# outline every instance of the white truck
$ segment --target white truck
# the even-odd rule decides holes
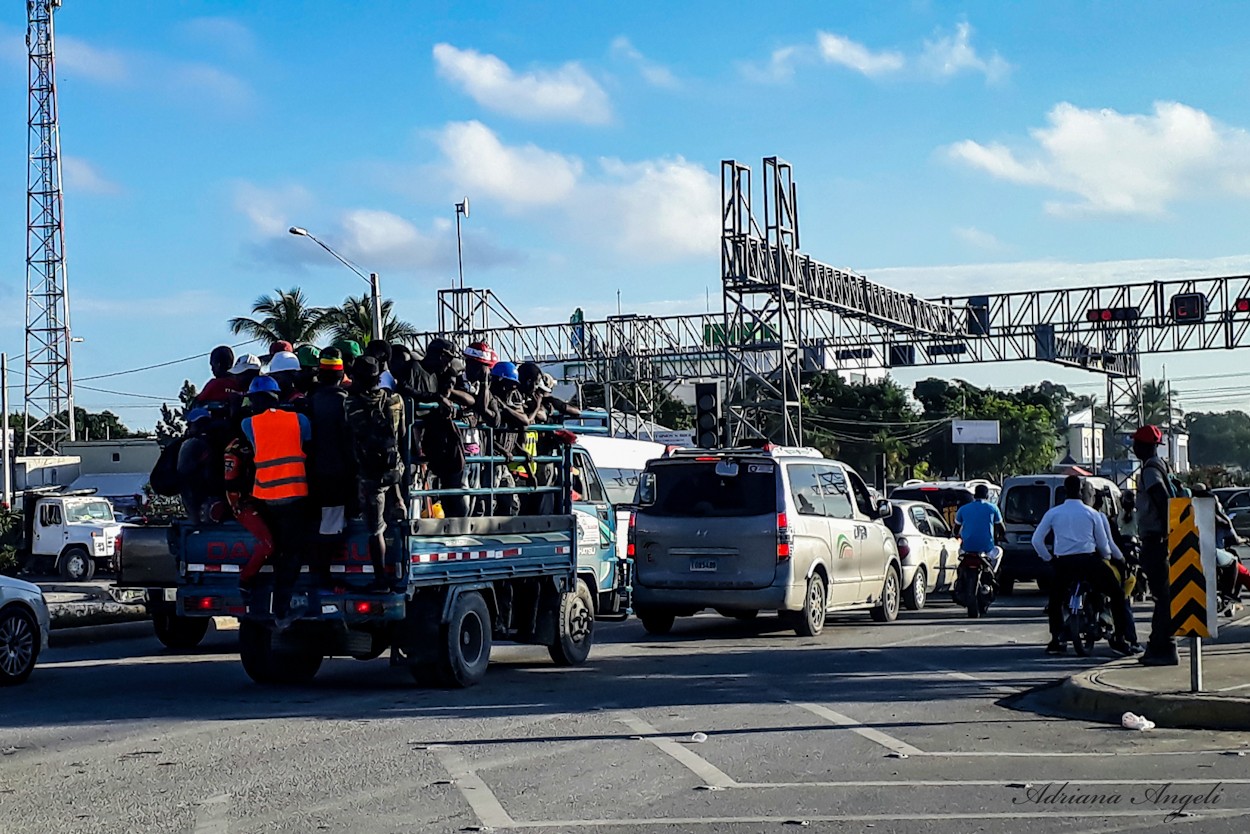
[[[19,563],[29,572],[56,572],[66,581],[85,581],[91,579],[98,568],[109,570],[114,569],[123,528],[116,521],[111,503],[91,490],[64,491],[58,488],[27,491],[22,497],[23,521],[22,540],[18,550]]]

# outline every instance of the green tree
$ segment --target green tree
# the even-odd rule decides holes
[[[1250,469],[1250,416],[1242,410],[1216,413],[1194,412],[1186,416],[1184,424],[1189,434],[1189,459],[1194,466],[1220,466]]]
[[[167,404],[161,404],[161,417],[156,426],[157,440],[163,444],[181,437],[185,434],[186,426],[185,416],[198,393],[195,385],[189,380],[185,380],[179,394],[179,405],[171,407]]]
[[[261,342],[288,341],[293,345],[313,342],[328,326],[327,309],[309,306],[307,297],[301,289],[293,288],[286,291],[275,289],[275,294],[259,296],[252,305],[252,313],[260,318],[236,317],[228,321],[232,332]]]
[[[1169,418],[1172,423],[1179,423],[1184,414],[1175,400],[1175,395],[1169,396],[1169,384],[1163,380],[1143,380],[1139,404],[1143,419],[1146,424],[1154,424],[1165,428],[1169,426]]]
[[[654,413],[649,415],[648,419],[667,428],[677,430],[693,428],[693,409],[664,389],[656,390]],[[580,386],[579,391],[581,407],[591,409],[606,409],[604,385],[596,383],[585,383]],[[618,407],[625,403],[626,413],[637,414],[636,403],[640,400],[636,384],[624,383],[617,386],[621,389],[616,392]]]
[[[360,297],[347,297],[340,307],[327,309],[321,322],[323,329],[328,330],[333,340],[350,339],[365,345],[371,339],[373,319],[371,299],[367,294]],[[408,322],[394,317],[393,300],[383,299],[381,303],[382,313],[382,337],[390,343],[413,343],[420,332],[415,326]]]
[[[806,381],[804,396],[804,443],[850,464],[870,480],[874,479],[880,461],[884,458],[887,478],[902,479],[914,461],[914,449],[925,430],[916,407],[905,389],[889,378],[861,383],[848,382],[834,372],[813,373]]]

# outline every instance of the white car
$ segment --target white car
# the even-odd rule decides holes
[[[923,608],[928,597],[931,593],[949,590],[953,584],[957,570],[960,544],[938,510],[926,502],[890,500],[894,510],[886,520],[886,525],[894,535],[902,565],[904,594],[903,602],[911,611]]]
[[[50,615],[40,588],[33,584],[6,576],[0,575],[0,686],[21,683],[29,677],[41,651],[47,648],[50,628]]]

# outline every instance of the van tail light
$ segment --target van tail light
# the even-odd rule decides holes
[[[627,547],[626,556],[634,559],[636,550],[635,543],[636,517],[636,511],[630,511],[627,533]]]
[[[786,513],[782,512],[777,514],[777,561],[782,562],[788,560],[791,555],[791,547],[793,543],[793,529],[789,527]]]
[[[898,537],[897,544],[898,555],[902,558],[907,558],[910,554],[910,545],[908,541],[905,537]]]

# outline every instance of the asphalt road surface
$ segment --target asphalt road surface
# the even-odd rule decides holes
[[[542,648],[496,646],[496,662],[482,685],[467,691],[420,690],[385,661],[327,661],[313,686],[267,689],[250,683],[233,652],[233,632],[211,635],[201,651],[180,656],[149,638],[50,651],[26,686],[0,691],[0,833],[239,832],[456,832],[460,831],[741,832],[836,831],[1017,832],[1246,831],[1250,811],[1250,735],[1168,730],[1141,732],[1018,711],[999,704],[1003,698],[1056,680],[1095,661],[1044,657],[1040,596],[1002,599],[986,619],[968,620],[947,601],[881,626],[860,615],[834,618],[819,639],[797,639],[770,616],[746,624],[710,615],[680,621],[671,637],[648,637],[637,622],[599,626],[598,645],[586,667],[553,668]]]

